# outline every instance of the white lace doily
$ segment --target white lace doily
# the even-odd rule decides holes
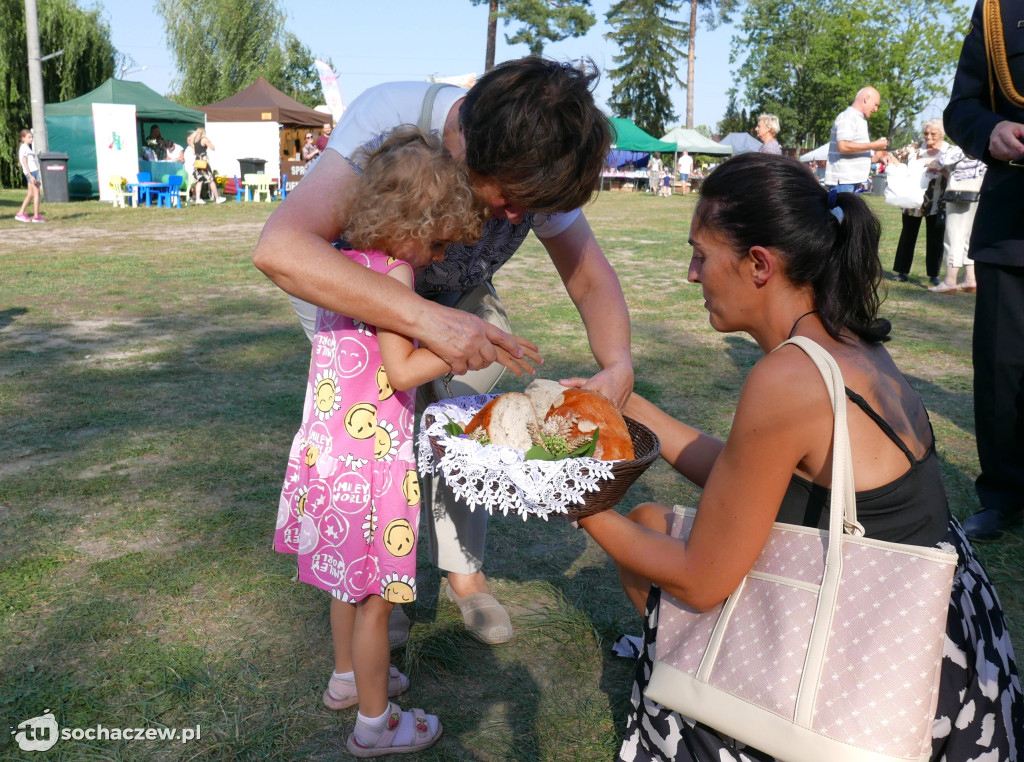
[[[470,438],[449,436],[443,427],[451,420],[465,426],[494,395],[481,395],[446,399],[432,404],[423,412],[418,443],[418,463],[421,473],[441,472],[454,493],[473,509],[479,505],[492,512],[520,514],[525,520],[531,514],[547,520],[549,514],[566,514],[570,506],[583,504],[587,493],[599,491],[601,481],[613,479],[613,463],[590,458],[573,458],[557,461],[524,460],[524,453],[511,447],[492,445],[484,446]],[[438,462],[430,440],[432,436],[442,443],[446,452]],[[425,422],[432,415],[435,422],[428,427]]]

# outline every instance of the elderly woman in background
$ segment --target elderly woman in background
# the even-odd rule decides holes
[[[893,267],[896,281],[906,282],[910,271],[922,218],[926,221],[926,272],[932,287],[941,283],[938,276],[942,258],[945,221],[943,197],[946,183],[946,175],[932,165],[949,147],[944,141],[944,131],[941,119],[931,119],[924,124],[924,143],[913,143],[887,156],[886,163],[922,163],[929,166],[927,173],[928,183],[921,208],[903,209],[903,224]]]
[[[777,134],[780,130],[780,124],[776,115],[766,113],[760,115],[755,130],[757,137],[763,142],[758,152],[768,154],[781,155],[782,151],[780,146],[776,139]]]
[[[944,281],[928,289],[934,293],[954,294],[959,291],[974,293],[977,289],[973,261],[968,258],[969,243],[979,200],[981,185],[987,169],[986,165],[979,160],[967,157],[959,146],[953,146],[945,151],[934,164],[948,176],[947,188],[943,197],[946,211],[944,241],[944,251],[947,267]],[[966,270],[963,284],[957,284],[958,271],[962,266]]]

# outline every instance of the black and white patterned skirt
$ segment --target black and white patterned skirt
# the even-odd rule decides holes
[[[1024,762],[1024,698],[1009,635],[997,594],[955,517],[943,542],[957,550],[958,562],[948,614],[939,701],[933,731],[932,762]],[[775,762],[775,758],[646,699],[643,695],[652,671],[651,647],[656,639],[660,589],[654,586],[648,599],[644,621],[643,648],[637,662],[630,714],[619,758],[622,762],[686,761],[711,762]]]

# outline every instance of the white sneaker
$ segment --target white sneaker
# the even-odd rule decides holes
[[[226,202],[227,199],[224,197],[219,197],[215,202],[216,204],[220,204]]]
[[[200,205],[206,205],[204,204],[208,203],[201,199],[197,199],[195,202],[195,204]]]

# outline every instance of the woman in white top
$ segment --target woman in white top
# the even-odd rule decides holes
[[[32,222],[41,223],[46,221],[40,215],[40,191],[41,185],[38,162],[32,146],[33,138],[31,130],[23,129],[20,133],[20,144],[18,154],[19,163],[26,178],[28,190],[15,219],[22,222]],[[33,203],[33,217],[29,218],[25,212],[30,199]]]

